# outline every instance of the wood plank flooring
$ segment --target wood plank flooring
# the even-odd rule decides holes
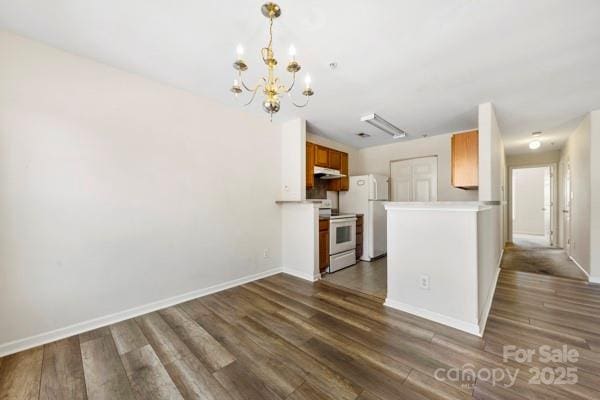
[[[539,241],[530,240],[518,236],[514,238],[514,243],[507,243],[504,254],[502,268],[520,271],[549,275],[586,281],[587,277],[568,256],[564,249],[540,244]]]
[[[382,306],[381,301],[323,283],[312,284],[290,276],[281,274],[0,359],[0,399],[265,399],[282,400],[328,399],[359,400],[411,399],[600,399],[600,286],[573,280],[502,269],[485,335],[479,338]],[[536,358],[520,364],[515,356],[503,361],[503,345],[513,345],[525,349],[538,349],[540,345],[577,350],[577,361],[545,363]],[[535,374],[530,368],[576,367],[577,384],[531,384]],[[436,379],[453,368],[461,372],[503,370],[518,374],[513,383],[506,377],[495,383],[484,375],[471,380],[469,374],[455,379]]]

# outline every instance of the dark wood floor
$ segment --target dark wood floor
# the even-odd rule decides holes
[[[600,287],[577,281],[507,270],[503,270],[495,296],[492,313],[483,339],[383,307],[379,301],[321,283],[312,284],[286,275],[278,275],[117,324],[0,359],[0,399],[13,399],[289,399],[470,399],[600,399]],[[579,360],[568,364],[577,368],[578,383],[574,385],[536,385],[528,383],[532,376],[531,367],[548,366],[535,360],[522,364],[512,360],[503,363],[501,347],[506,344],[532,350],[545,343],[555,348],[564,345],[579,352]],[[513,386],[494,385],[481,377],[474,382],[435,379],[436,371],[470,367],[477,370],[499,368],[520,371]],[[564,366],[553,362],[552,367]]]
[[[542,274],[586,281],[587,277],[568,256],[564,249],[556,247],[551,247],[542,243],[538,240],[529,240],[527,235],[522,235],[518,239],[516,235],[512,243],[508,243],[505,249],[502,266],[505,269]]]

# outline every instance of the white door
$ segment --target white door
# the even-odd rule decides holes
[[[395,161],[391,161],[391,173],[392,201],[411,201],[428,202],[437,200],[437,157],[424,157],[412,159]]]
[[[392,201],[412,201],[412,168],[409,160],[406,161],[397,161],[391,163],[391,171]]]
[[[551,195],[552,191],[551,184],[551,171],[549,167],[546,167],[544,173],[544,203],[543,207],[544,219],[544,232],[545,240],[552,246],[552,223],[551,219],[552,199]]]

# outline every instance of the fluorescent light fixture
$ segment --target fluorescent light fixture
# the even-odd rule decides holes
[[[366,122],[375,127],[391,135],[393,139],[397,139],[406,137],[406,132],[399,128],[374,113],[361,117],[361,121]]]
[[[529,142],[529,147],[531,150],[535,150],[540,148],[541,146],[541,141],[537,140],[536,140]]]

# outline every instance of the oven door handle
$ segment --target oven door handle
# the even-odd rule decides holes
[[[342,220],[330,219],[330,224],[346,224],[354,222],[358,221],[357,220],[357,218],[353,218],[349,219],[344,219]]]

